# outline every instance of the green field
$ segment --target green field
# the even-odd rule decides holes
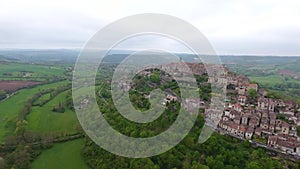
[[[85,164],[81,154],[81,151],[84,145],[84,141],[83,139],[79,139],[77,140],[71,141],[63,143],[56,144],[51,148],[43,151],[41,155],[35,160],[34,160],[32,164],[31,169],[88,169],[87,165]]]
[[[34,104],[39,104],[41,102],[49,100],[51,95],[52,94],[48,93],[41,96],[41,97],[34,102]]]
[[[30,80],[47,80],[47,77],[51,77],[55,76],[59,77],[63,76],[64,71],[65,71],[63,67],[59,67],[40,65],[34,64],[14,63],[0,63],[1,67],[0,72],[0,79],[3,80]],[[27,76],[21,73],[24,72],[29,72],[30,76],[26,77]],[[11,75],[6,75],[9,74]]]
[[[17,94],[0,103],[0,142],[2,142],[4,137],[7,135],[12,135],[14,131],[15,127],[14,129],[15,122],[19,112],[23,107],[26,101],[29,99],[36,93],[40,90],[44,89],[55,88],[58,86],[64,85],[68,83],[68,81],[60,81],[62,82],[52,83],[53,84],[40,85],[36,87],[33,88],[20,90]]]
[[[33,106],[31,112],[27,117],[28,124],[27,127],[28,130],[35,131],[42,133],[47,132],[63,132],[72,133],[76,132],[76,126],[79,124],[77,120],[76,113],[71,110],[67,108],[65,112],[63,113],[54,112],[52,111],[52,107],[59,104],[59,102],[63,102],[65,105],[65,101],[66,95],[68,91],[66,91],[59,94],[53,99],[41,107],[39,106]]]
[[[257,83],[267,86],[278,84],[283,82],[284,81],[284,77],[280,75],[270,75],[268,76],[250,76],[248,77],[252,80],[251,81],[259,82]]]

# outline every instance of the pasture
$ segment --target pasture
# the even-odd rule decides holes
[[[76,115],[76,113],[66,107],[65,107],[65,111],[64,113],[54,112],[52,110],[53,106],[54,106],[58,105],[61,101],[64,105],[66,105],[66,95],[68,91],[64,91],[51,100],[41,107],[39,106],[33,106],[31,111],[27,118],[26,118],[28,122],[27,129],[31,131],[35,131],[40,133],[51,132],[61,132],[72,133],[76,132],[76,128],[79,124]]]
[[[1,67],[0,72],[0,79],[3,80],[29,80],[44,81],[50,78],[51,77],[62,77],[64,72],[64,67],[59,66],[41,65],[35,64],[15,63],[10,63],[6,62],[8,63],[0,63]]]
[[[28,89],[24,89],[19,91],[14,95],[4,101],[0,102],[0,142],[2,142],[4,137],[7,135],[12,135],[14,132],[16,119],[19,113],[19,112],[23,107],[26,101],[31,98],[34,94],[41,90],[46,89],[56,88],[58,86],[64,85],[70,82],[66,81],[60,81],[62,82],[50,83],[52,84],[41,85]]]
[[[82,149],[84,145],[84,139],[76,139],[78,140],[69,141],[64,143],[60,143],[56,144],[51,148],[43,151],[41,155],[36,158],[33,162],[31,166],[31,169],[88,169],[88,167],[85,163],[82,157],[81,152]]]

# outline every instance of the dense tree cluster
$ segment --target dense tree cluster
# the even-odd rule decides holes
[[[149,158],[141,159],[130,159],[114,155],[100,148],[90,140],[86,138],[86,144],[83,153],[86,163],[92,168],[107,168],[111,169],[118,168],[128,168],[136,169],[143,168],[171,169],[178,168],[188,169],[192,168],[197,169],[205,168],[218,169],[222,168],[235,169],[245,168],[250,169],[265,169],[284,168],[281,162],[268,156],[262,148],[251,148],[249,142],[243,143],[236,139],[216,134],[210,137],[208,141],[203,144],[199,144],[197,141],[202,126],[204,122],[202,117],[200,115],[195,125],[186,138],[177,146],[167,152],[160,155]]]

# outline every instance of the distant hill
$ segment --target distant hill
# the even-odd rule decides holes
[[[48,50],[35,49],[37,50],[31,49],[26,50],[24,49],[16,49],[14,50],[10,49],[12,50],[0,50],[0,56],[2,56],[11,60],[23,62],[30,62],[47,64],[66,63],[75,63],[75,62],[80,51],[78,50],[58,49]]]
[[[0,56],[0,61],[19,61],[19,59],[6,57],[1,55]]]
[[[0,61],[11,61],[30,62],[48,64],[58,64],[63,63],[74,64],[77,58],[80,53],[80,49],[8,49],[4,50],[0,50]],[[271,56],[249,56],[227,55],[220,55],[221,62],[227,65],[258,65],[256,64],[263,65],[285,65],[292,64],[286,68],[291,68],[295,71],[299,72],[299,66],[300,57]],[[125,58],[130,55],[136,52],[131,50],[111,50],[108,54],[103,61],[106,62],[120,63]],[[185,62],[200,62],[199,58],[195,55],[186,53],[173,53],[178,56],[182,58]]]

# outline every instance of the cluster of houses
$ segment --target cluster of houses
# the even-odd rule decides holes
[[[227,77],[227,82],[231,87],[228,92],[231,93],[230,98],[226,100],[226,104],[224,112],[222,114],[218,127],[231,134],[248,139],[266,140],[265,145],[274,148],[286,153],[300,156],[300,138],[297,133],[297,126],[300,126],[300,112],[298,109],[298,104],[293,101],[285,101],[281,99],[268,98],[265,90],[259,88],[258,84],[251,84],[248,78],[241,76],[236,76],[232,74]],[[255,91],[256,95],[255,99],[249,97],[249,90]]]
[[[83,99],[80,103],[78,107],[78,109],[82,109],[83,108],[89,104],[89,99],[85,98],[86,99]]]
[[[227,93],[224,111],[216,113],[210,109],[206,109],[205,114],[206,120],[213,119],[218,119],[210,121],[217,121],[218,127],[224,131],[236,136],[251,140],[265,140],[264,145],[274,148],[286,153],[300,156],[300,138],[297,132],[297,127],[300,126],[300,113],[297,102],[291,101],[286,101],[281,99],[269,98],[267,96],[267,92],[256,84],[251,82],[246,76],[235,74],[222,65],[222,69],[225,72],[221,72],[216,78],[209,78],[207,83],[223,83],[227,84]],[[218,71],[220,67],[216,67],[209,65],[204,66],[203,64],[187,63],[187,67],[179,63],[169,63],[171,64],[160,65],[158,69],[168,72],[172,72],[172,76],[177,75],[182,81],[189,82],[188,76],[191,70],[194,75],[202,75],[207,74],[207,68],[208,66],[211,72]],[[194,98],[196,99],[182,100],[182,104],[184,108],[191,112],[197,112],[199,107],[207,107],[207,103],[205,103],[200,99]],[[163,104],[172,101],[178,100],[177,96],[170,92],[166,96]],[[148,70],[140,72],[143,76],[150,76],[152,72]],[[123,89],[127,90],[131,87],[122,84]],[[167,76],[160,80],[170,80],[170,77]],[[250,91],[256,96],[250,96]]]

